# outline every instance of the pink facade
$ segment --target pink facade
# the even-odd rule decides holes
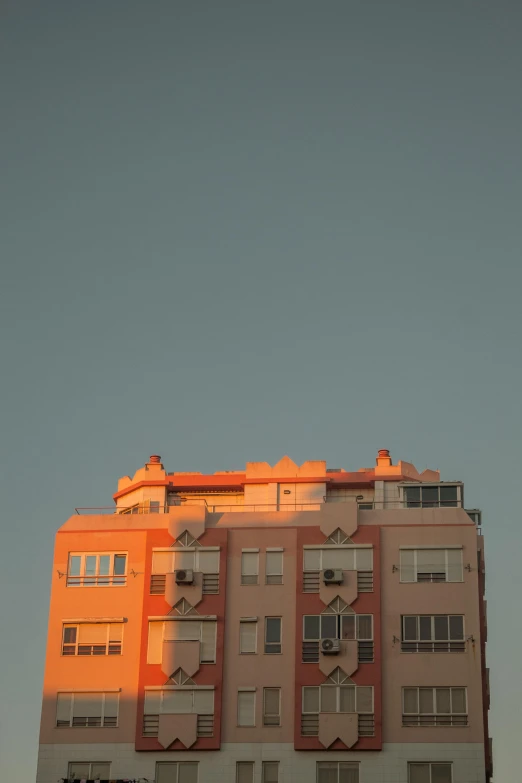
[[[104,780],[145,777],[158,783],[204,783],[208,781],[341,783],[348,769],[351,781],[470,783],[491,778],[487,717],[489,693],[485,663],[486,629],[482,544],[478,513],[464,510],[462,484],[441,481],[437,471],[418,472],[409,462],[393,465],[387,450],[380,450],[375,467],[356,471],[330,470],[318,460],[298,466],[285,456],[278,464],[248,463],[245,470],[212,474],[167,473],[156,455],[131,478],[120,479],[113,509],[81,509],[60,528],[56,539],[37,783],[96,773]]]

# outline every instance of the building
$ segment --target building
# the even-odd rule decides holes
[[[483,549],[479,510],[466,510],[462,482],[441,482],[438,470],[419,472],[406,461],[394,465],[387,450],[380,450],[374,467],[350,473],[313,460],[298,466],[286,456],[277,464],[247,463],[245,470],[212,473],[167,473],[156,455],[131,478],[121,478],[111,509],[79,509],[58,531],[54,558],[37,783],[55,783],[58,779],[146,779],[160,783],[477,783],[491,779],[491,754],[488,732],[489,691],[485,655],[487,633]]]

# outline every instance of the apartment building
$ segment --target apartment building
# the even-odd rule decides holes
[[[379,450],[375,466],[350,472],[312,460],[298,466],[286,456],[277,465],[249,462],[244,470],[213,473],[167,472],[156,454],[132,477],[121,478],[110,509],[78,509],[56,534],[37,783],[54,783],[58,780],[146,780],[158,783],[481,783],[490,779],[492,766],[488,726],[489,688],[485,657],[487,627],[480,511],[467,508],[461,481],[441,481],[438,470],[417,471],[409,462],[393,463],[388,450]]]

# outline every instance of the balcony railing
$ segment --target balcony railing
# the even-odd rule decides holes
[[[157,737],[159,730],[159,714],[145,714],[143,717],[142,732],[142,737]],[[214,721],[214,715],[197,715],[197,737],[213,737]]]
[[[319,714],[301,714],[301,736],[318,736],[319,732]],[[358,719],[358,733],[360,737],[373,737],[375,733],[374,722],[374,714],[359,714]]]

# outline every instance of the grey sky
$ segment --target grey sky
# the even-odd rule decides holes
[[[133,472],[152,453],[161,453],[168,470],[240,469],[246,460],[327,459],[330,466],[351,469],[373,464],[377,448],[466,482],[466,504],[483,508],[487,555],[492,714],[497,782],[517,780],[519,769],[522,623],[520,619],[520,483],[522,107],[520,86],[522,5],[518,2],[297,0],[166,2],[4,2],[0,11],[1,156],[0,421],[2,532],[0,559],[0,779],[34,782],[53,534],[76,506],[109,505],[119,475]]]

